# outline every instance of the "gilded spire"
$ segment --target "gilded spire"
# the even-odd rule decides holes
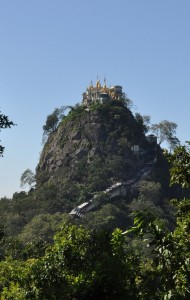
[[[100,88],[101,86],[100,80],[99,79],[97,75],[97,77],[96,88]]]
[[[89,86],[87,89],[91,90],[93,88],[93,84],[92,79]]]
[[[104,88],[106,88],[106,77],[104,77]]]

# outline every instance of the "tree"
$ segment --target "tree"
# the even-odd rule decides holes
[[[165,120],[164,120],[157,124],[152,124],[150,127],[150,131],[152,131],[158,138],[158,142],[160,146],[165,140],[167,142],[172,149],[179,145],[179,141],[175,135],[176,133],[177,125],[176,123]]]
[[[180,142],[178,138],[174,136],[175,137],[171,136],[168,138],[168,140],[170,148],[170,152],[174,151],[176,148],[180,146]]]
[[[22,230],[22,231],[19,236],[19,240],[24,244],[26,244],[32,242],[36,240],[42,240],[49,243],[53,241],[53,236],[63,222],[69,221],[69,215],[67,214],[62,214],[58,213],[60,214],[52,214],[54,215],[48,214],[39,214],[37,215],[28,223],[26,225]]]
[[[182,200],[177,199],[172,200],[172,204],[176,207],[177,211],[176,216],[176,226],[175,230],[170,232],[165,228],[161,227],[158,219],[155,218],[150,211],[138,212],[135,213],[134,224],[133,228],[124,233],[136,233],[142,237],[148,237],[147,241],[149,246],[151,245],[152,249],[153,259],[151,264],[152,274],[157,281],[156,288],[152,289],[150,284],[148,288],[147,280],[144,284],[144,288],[148,290],[149,298],[158,299],[189,299],[190,295],[189,285],[190,279],[190,263],[189,265],[190,257],[190,200],[185,198]],[[190,188],[190,150],[188,146],[180,146],[174,150],[173,154],[166,152],[166,154],[171,165],[170,173],[171,175],[171,184],[181,184],[183,187]]]
[[[131,109],[133,106],[133,101],[126,95],[128,94],[123,93],[122,96],[122,101],[125,106],[129,109]]]
[[[147,133],[149,129],[150,120],[150,116],[146,115],[142,116],[140,113],[136,113],[135,115],[135,119],[137,122],[141,131],[144,133]]]
[[[20,180],[20,186],[23,187],[27,185],[30,187],[32,187],[33,184],[35,184],[35,176],[33,172],[32,172],[29,168],[25,170],[22,174]]]
[[[1,110],[0,113],[0,131],[1,129],[12,128],[10,127],[15,125],[13,122],[9,120],[8,116],[5,115],[1,113]],[[4,148],[1,144],[0,146],[0,156],[2,156],[4,151]]]
[[[128,217],[126,213],[119,208],[113,205],[113,204],[108,203],[104,205],[99,209],[100,210],[89,212],[89,213],[85,215],[85,217],[81,219],[81,223],[82,223],[87,227],[92,229],[93,230],[98,230],[103,229],[109,232],[113,232],[114,228],[118,228],[122,229],[126,228],[126,224],[128,223]]]
[[[137,289],[138,281],[134,280],[140,274],[139,261],[136,255],[134,255],[124,247],[125,238],[120,230],[116,228],[112,234],[105,231],[91,231],[80,226],[64,224],[61,229],[54,237],[54,244],[47,247],[45,254],[35,256],[25,261],[8,259],[0,263],[0,295],[1,299],[12,299],[55,300],[66,300],[79,299],[84,300],[103,299],[107,300],[116,299],[120,300],[127,299],[137,299],[138,287]]]
[[[186,145],[180,146],[176,148],[172,154],[165,150],[165,154],[170,164],[171,164],[170,171],[171,180],[171,184],[179,184],[184,188],[189,188],[190,186],[190,142],[186,142]]]
[[[90,231],[81,226],[64,225],[61,231],[56,234],[54,245],[47,250],[45,256],[35,262],[31,269],[31,277],[33,281],[31,284],[35,293],[37,292],[39,299],[55,299],[59,300],[66,299],[106,299],[134,299],[134,295],[136,286],[135,278],[138,272],[138,263],[135,264],[135,256],[127,255],[123,248],[124,240],[121,230],[117,229],[110,235],[105,231]]]
[[[3,261],[0,262],[0,298],[3,300],[13,299],[22,300],[27,299],[25,296],[24,292],[19,286],[23,281],[24,277],[26,277],[26,276],[29,271],[28,265],[27,267],[24,261],[14,260],[7,258],[7,260]]]
[[[43,127],[43,142],[45,142],[49,134],[54,132],[56,130],[59,123],[62,119],[64,116],[64,112],[67,108],[67,107],[63,106],[59,108],[55,108],[52,114],[48,115],[46,121],[45,125]]]

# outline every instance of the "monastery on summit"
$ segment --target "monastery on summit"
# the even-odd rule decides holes
[[[109,89],[106,85],[106,81],[104,78],[104,85],[102,86],[99,79],[98,78],[95,86],[94,87],[92,81],[91,84],[87,87],[86,92],[83,93],[83,100],[82,104],[88,106],[93,102],[99,102],[104,104],[110,100],[121,100],[123,95],[122,90],[122,86],[111,86]]]

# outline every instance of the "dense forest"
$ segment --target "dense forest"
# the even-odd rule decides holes
[[[123,99],[103,104],[94,102],[89,107],[81,106],[69,107],[69,114],[67,106],[56,110],[49,115],[43,128],[43,148],[35,174],[29,168],[21,175],[21,186],[29,185],[29,190],[15,193],[11,199],[0,198],[0,299],[32,299],[36,300],[93,299],[189,299],[190,267],[190,194],[189,190],[190,180],[190,153],[189,144],[181,146],[175,135],[176,124],[165,120],[157,124],[150,124],[150,117],[132,113],[129,99],[123,95]],[[6,116],[1,115],[1,129],[14,125]],[[169,151],[160,148],[163,141],[168,142]],[[5,149],[1,145],[1,153]],[[72,215],[72,211],[80,213]]]

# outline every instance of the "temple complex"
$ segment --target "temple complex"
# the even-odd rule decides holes
[[[106,85],[106,81],[104,78],[104,85],[102,86],[100,81],[97,77],[97,81],[95,86],[94,87],[92,81],[91,84],[87,87],[86,92],[83,93],[83,99],[82,104],[88,106],[93,102],[99,102],[104,104],[110,100],[121,100],[123,96],[122,90],[122,86],[112,86],[108,88]]]

